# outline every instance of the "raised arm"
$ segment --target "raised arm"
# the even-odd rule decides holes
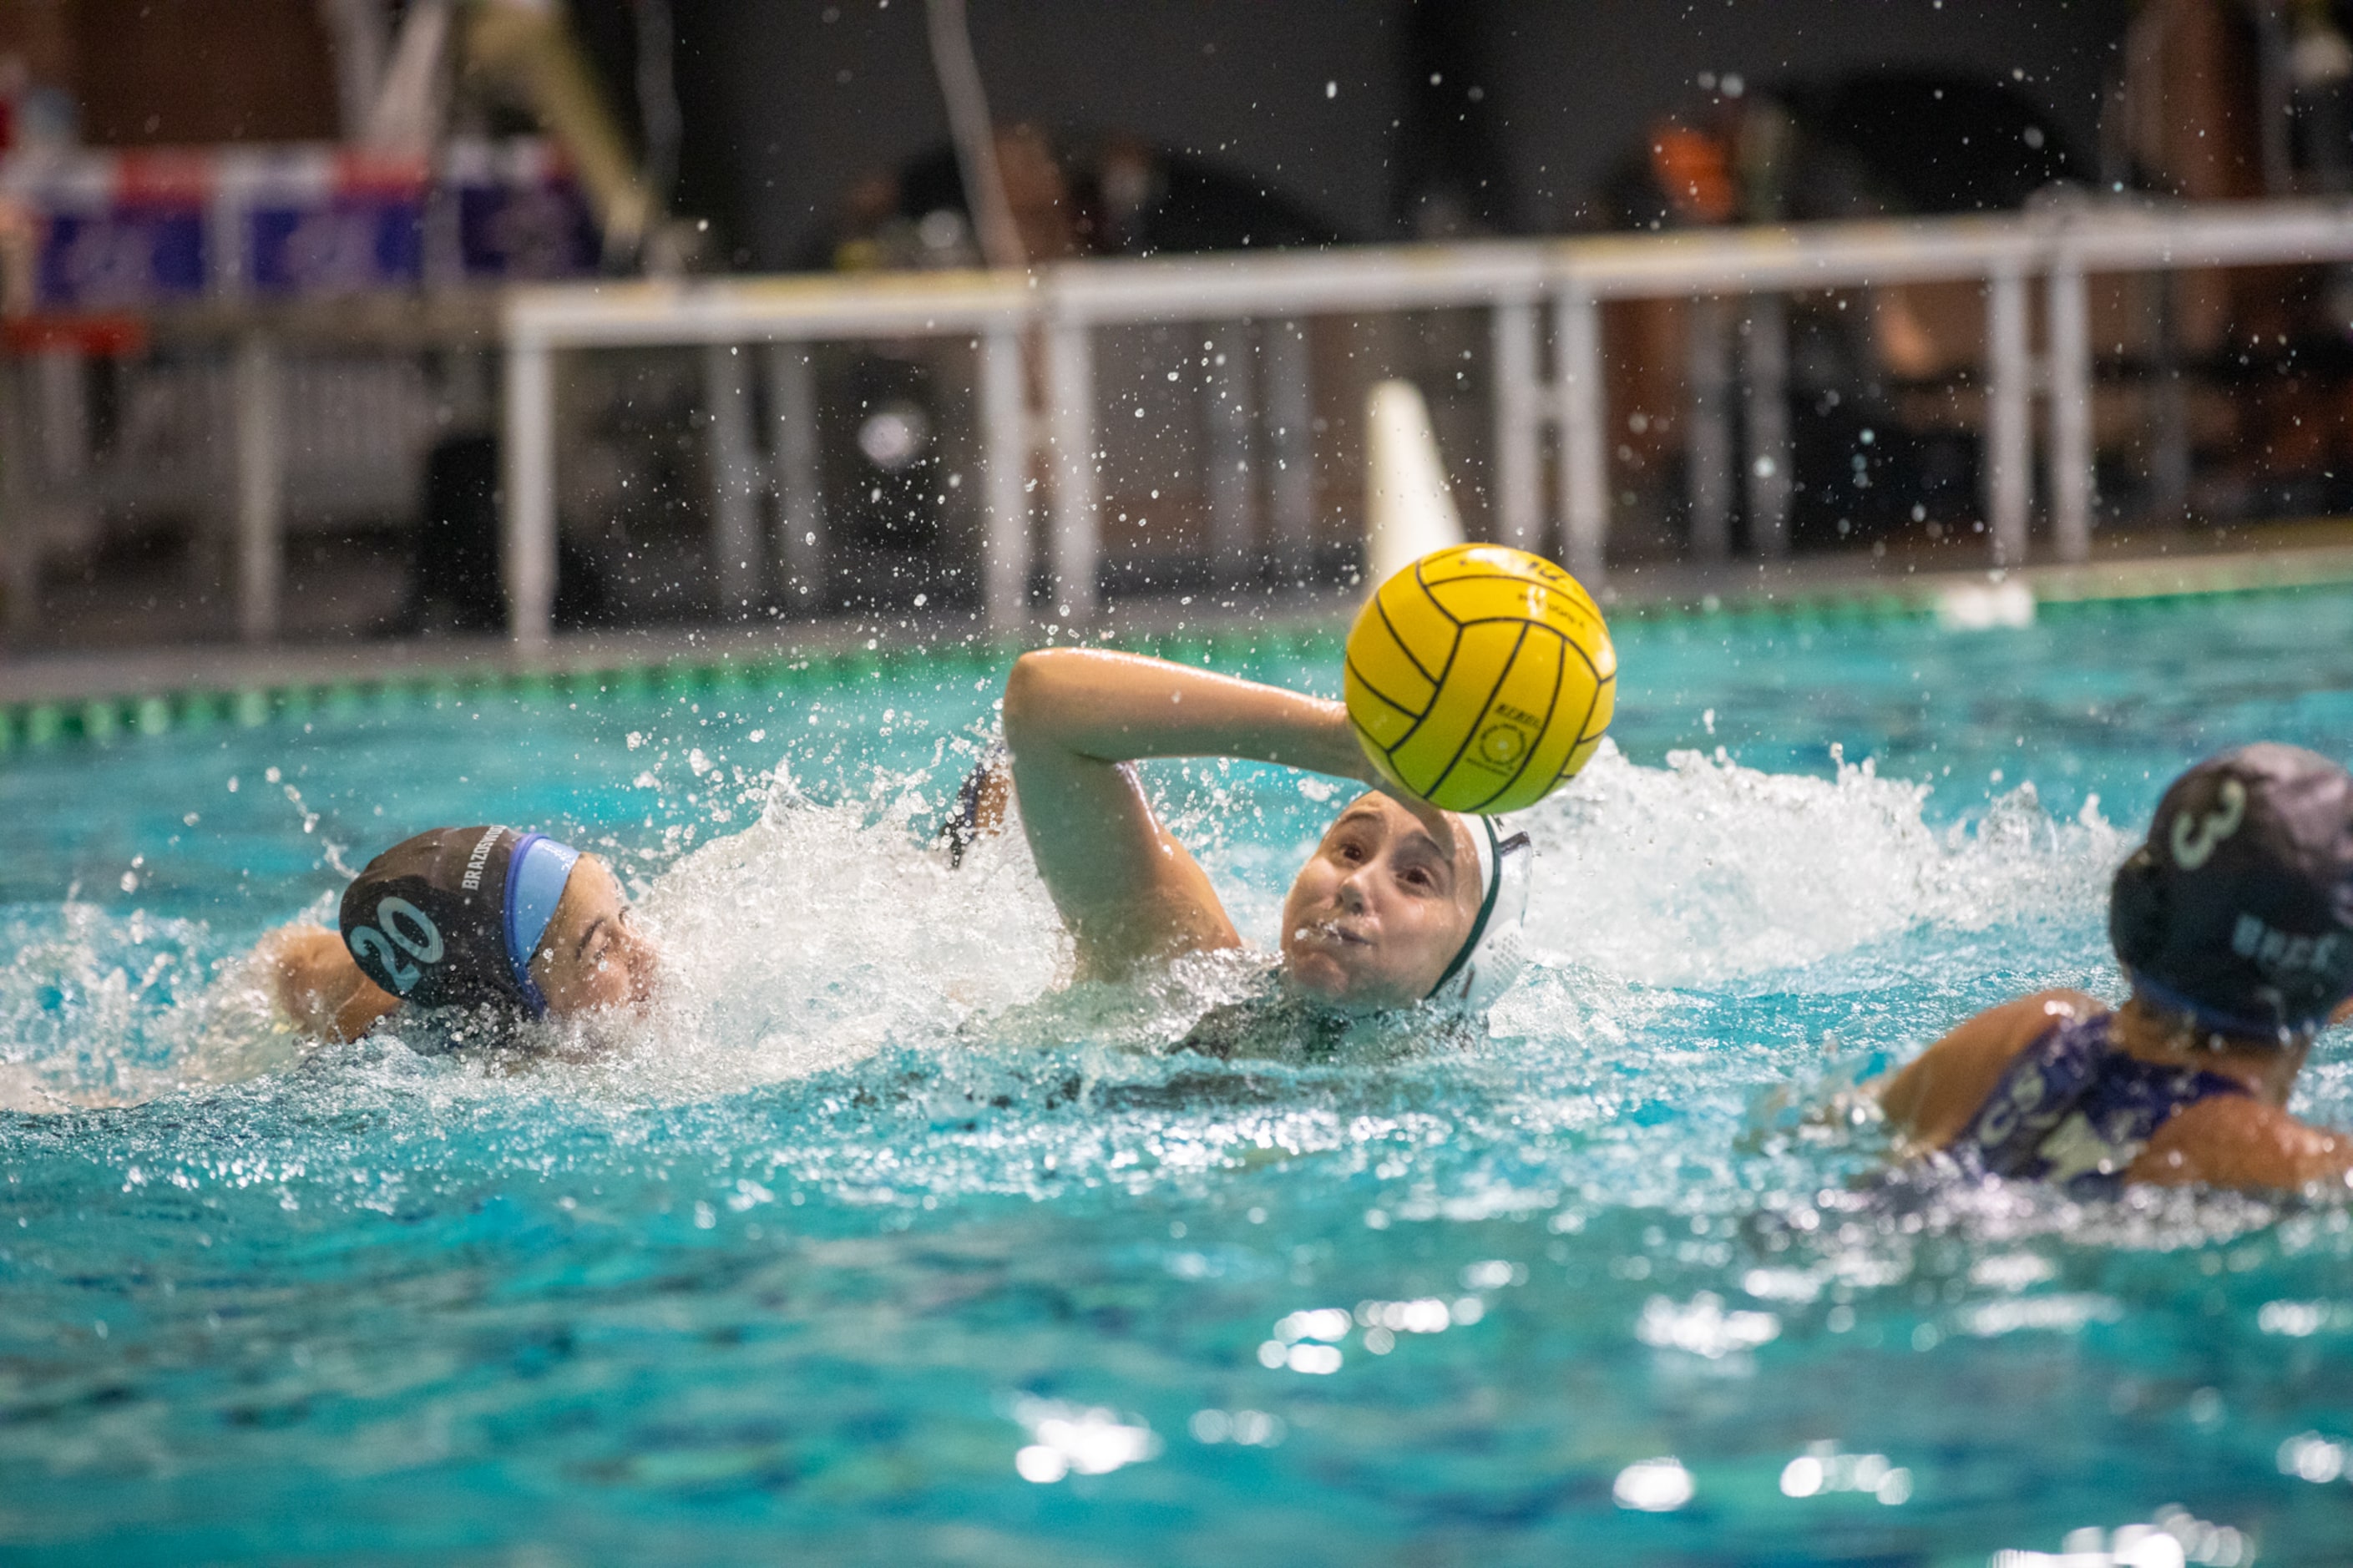
[[[1222,756],[1278,763],[1362,781],[1371,774],[1341,704],[1145,657],[1081,648],[1032,651],[1017,661],[1007,687],[1003,722],[1024,829],[1041,875],[1078,943],[1083,970],[1113,974],[1142,960],[1239,945],[1239,936],[1199,865],[1155,816],[1131,763],[1150,757]]]
[[[274,999],[303,1036],[328,1041],[353,1040],[399,1005],[398,999],[379,988],[362,973],[337,933],[316,925],[297,924],[269,931],[256,947],[255,960]]]

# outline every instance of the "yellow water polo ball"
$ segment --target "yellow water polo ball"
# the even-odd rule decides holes
[[[1345,704],[1367,756],[1390,782],[1416,797],[1449,810],[1494,814],[1529,806],[1581,769],[1598,747],[1614,712],[1616,656],[1603,617],[1590,595],[1567,571],[1535,554],[1499,545],[1471,543],[1427,553],[1383,583],[1360,611],[1346,640]]]

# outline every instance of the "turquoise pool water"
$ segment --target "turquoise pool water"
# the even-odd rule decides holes
[[[1966,1205],[1867,1194],[1877,1139],[1820,1115],[1841,1085],[1904,1058],[1970,1008],[2039,984],[2116,989],[2101,934],[2104,880],[2168,775],[2201,752],[2263,736],[2345,754],[2353,727],[2353,592],[2068,611],[2021,631],[1709,619],[1624,625],[1619,747],[1528,819],[1547,856],[1533,921],[1547,962],[1498,1009],[1486,1044],[1340,1067],[1190,1060],[1161,1049],[1231,977],[1211,971],[1128,990],[1058,991],[1061,948],[1036,879],[1009,847],[948,872],[922,846],[1003,673],[959,655],[770,689],[399,700],[367,711],[10,753],[0,765],[0,1558],[47,1563],[228,1561],[1128,1563],[1986,1563],[1994,1552],[2104,1549],[2131,1562],[2341,1562],[2353,1524],[2353,1228],[2347,1212],[2207,1196],[2076,1209],[2024,1193]],[[236,957],[267,926],[325,906],[347,866],[422,826],[496,817],[601,844],[628,869],[675,964],[659,1018],[514,1073],[375,1041],[300,1061],[244,991]],[[1274,770],[1194,766],[1155,780],[1261,941],[1332,792]],[[2353,1124],[2353,1050],[2330,1037],[2297,1109]],[[1251,670],[1330,690],[1337,647],[1269,644]]]

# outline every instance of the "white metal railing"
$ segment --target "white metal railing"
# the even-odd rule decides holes
[[[229,558],[237,630],[247,641],[267,641],[278,635],[284,538],[295,525],[317,528],[406,515],[416,504],[422,456],[437,432],[437,392],[420,354],[278,329],[263,315],[252,325],[174,336],[165,352],[128,360],[112,384],[111,428],[101,432],[93,417],[92,355],[69,347],[45,348],[0,363],[0,579],[6,586],[0,621],[10,634],[29,634],[37,623],[40,574],[49,553],[90,547],[108,517],[135,513],[191,518],[206,544]],[[476,404],[488,407],[487,374]]]
[[[1105,326],[1216,322],[1467,307],[1489,310],[1494,366],[1493,493],[1500,537],[1538,550],[1554,547],[1580,576],[1602,575],[1609,510],[1599,307],[1609,300],[1757,296],[1748,362],[1750,447],[1767,456],[1748,473],[1753,540],[1766,555],[1786,552],[1790,472],[1778,296],[1797,291],[1975,279],[1985,285],[1988,334],[1985,502],[1992,562],[2024,560],[2032,498],[2033,395],[2047,392],[2052,540],[2062,559],[2083,560],[2090,550],[2093,479],[2088,273],[2353,260],[2353,204],[2332,202],[2154,206],[2081,201],[2014,215],[1524,241],[1051,264],[1026,273],[934,273],[538,287],[514,290],[505,305],[505,583],[515,639],[538,644],[550,636],[555,556],[555,355],[567,349],[700,345],[713,355],[764,343],[779,432],[773,488],[788,517],[814,489],[813,394],[800,345],[821,341],[955,335],[976,339],[985,605],[991,626],[1012,630],[1029,618],[1031,458],[1043,455],[1050,477],[1048,562],[1057,619],[1084,619],[1095,610],[1100,552],[1093,332]],[[714,362],[715,542],[723,597],[744,597],[760,542],[761,467],[740,382]],[[805,582],[816,566],[809,530],[781,527],[782,571]],[[1725,445],[1722,407],[1700,406],[1692,440]],[[1557,431],[1556,490],[1548,510],[1542,489],[1546,428]],[[1722,552],[1725,528],[1695,510],[1695,546]],[[2033,353],[2030,291],[2045,290],[2043,353]],[[1277,380],[1304,385],[1303,353]],[[1549,374],[1543,363],[1545,312],[1551,312]],[[1036,377],[1023,370],[1029,343],[1039,345]]]

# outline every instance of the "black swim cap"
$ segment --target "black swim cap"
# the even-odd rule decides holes
[[[2157,1002],[2188,1012],[2211,1032],[2250,1037],[2290,1037],[2316,1030],[2353,989],[2353,775],[2323,755],[2267,742],[2227,752],[2200,763],[2170,785],[2157,808],[2147,840],[2117,871],[2112,891],[2109,931],[2118,956],[2136,984]]]
[[[494,825],[432,830],[406,840],[374,858],[346,890],[341,904],[340,925],[345,946],[368,979],[403,1000],[427,1007],[499,1005],[541,1016],[546,1004],[528,970],[578,852],[545,837]]]

